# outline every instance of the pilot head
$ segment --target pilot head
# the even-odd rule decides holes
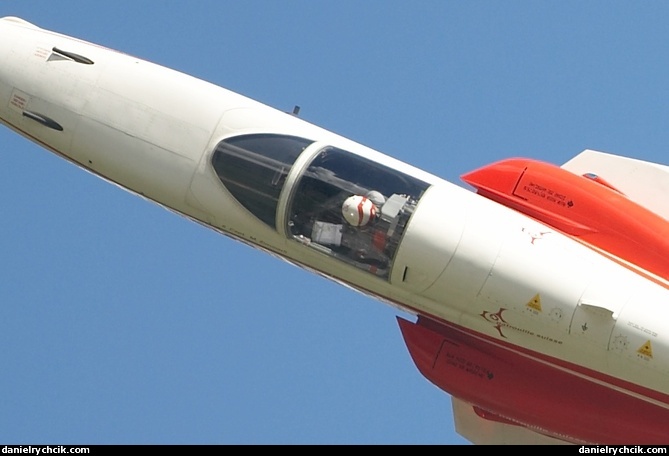
[[[369,198],[358,195],[354,195],[347,198],[342,205],[342,214],[345,220],[351,225],[357,227],[361,227],[366,225],[376,217],[377,209],[374,203]]]

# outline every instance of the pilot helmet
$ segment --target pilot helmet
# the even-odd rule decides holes
[[[352,226],[361,227],[366,225],[376,217],[376,207],[372,200],[366,197],[358,195],[354,195],[347,198],[342,205],[342,214],[345,220]]]

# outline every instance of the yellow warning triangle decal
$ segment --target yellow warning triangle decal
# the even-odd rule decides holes
[[[651,342],[649,339],[647,342],[640,347],[637,351],[639,353],[645,356],[652,358],[652,351]]]
[[[538,311],[541,312],[542,310],[540,295],[536,294],[526,305],[528,307]]]

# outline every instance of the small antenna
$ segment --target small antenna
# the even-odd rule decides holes
[[[300,110],[300,106],[296,105],[295,105],[292,112],[292,115],[297,116],[299,115]]]

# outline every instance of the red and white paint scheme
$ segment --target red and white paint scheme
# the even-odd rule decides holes
[[[9,128],[92,173],[226,235],[377,298],[416,316],[415,321],[398,320],[414,364],[430,381],[452,395],[457,431],[475,443],[669,444],[669,207],[665,200],[669,167],[587,150],[560,167],[525,159],[506,160],[464,175],[464,180],[477,189],[475,193],[287,114],[220,87],[121,53],[45,30],[17,18],[0,18],[0,121]],[[343,208],[350,197],[356,196],[352,220]]]

